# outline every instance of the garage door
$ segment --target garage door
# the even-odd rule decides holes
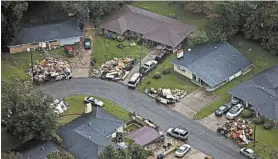
[[[60,39],[60,46],[69,45],[71,45],[77,42],[80,42],[80,37],[76,37],[74,38]]]

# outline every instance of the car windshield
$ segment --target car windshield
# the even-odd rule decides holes
[[[135,84],[137,82],[135,81],[129,81],[128,84]]]
[[[217,109],[219,111],[222,111],[227,108],[224,106],[222,106]]]
[[[90,45],[90,42],[85,42],[85,45]]]

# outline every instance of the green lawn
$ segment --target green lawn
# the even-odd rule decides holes
[[[85,108],[85,104],[84,104],[83,100],[85,97],[85,95],[82,95],[78,96],[72,96],[65,98],[65,101],[69,104],[69,108],[63,114],[62,113],[60,118],[59,116],[59,122],[58,120],[59,125],[63,125],[66,124],[80,116],[83,112],[84,113]]]
[[[152,71],[146,76],[145,76],[143,82],[142,80],[142,85],[141,85],[137,88],[141,91],[144,91],[146,87],[147,88],[159,88],[161,87],[166,88],[170,88],[174,89],[175,88],[185,90],[189,93],[190,92],[191,92],[197,88],[198,87],[187,78],[173,71],[173,66],[171,63],[172,60],[175,59],[175,55],[173,54],[172,54],[162,63],[158,65],[156,69]],[[162,74],[162,70],[165,70],[165,68],[170,68],[172,69],[171,73],[166,75]],[[161,79],[154,79],[152,78],[153,76],[156,72],[160,72],[161,74]],[[149,84],[147,83],[150,82]]]
[[[107,61],[111,60],[115,58],[126,57],[132,57],[138,59],[140,58],[140,54],[142,49],[142,58],[149,53],[149,49],[140,45],[137,45],[133,47],[131,47],[128,45],[134,41],[125,40],[124,42],[123,42],[126,47],[122,49],[117,48],[116,45],[120,43],[121,42],[115,41],[117,40],[108,39],[104,36],[96,36],[94,43],[92,57],[96,59],[96,63],[97,62],[95,66],[99,66]]]
[[[2,80],[6,80],[13,76],[17,77],[18,78],[30,79],[30,78],[26,73],[29,68],[30,68],[31,60],[31,53],[27,52],[21,52],[23,53],[10,54],[2,56],[1,65],[2,75],[1,73]],[[60,48],[56,49],[49,51],[49,54],[59,58],[63,58],[65,59],[63,48]],[[33,52],[33,61],[40,60],[44,58],[45,56],[46,55],[42,52],[37,51]]]

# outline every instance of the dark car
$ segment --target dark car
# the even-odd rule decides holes
[[[217,116],[221,116],[228,112],[231,107],[232,106],[227,105],[224,105],[220,106],[220,107],[216,109],[215,114]]]
[[[84,48],[87,49],[91,49],[91,39],[89,38],[85,38],[84,41]]]
[[[162,51],[162,52],[158,54],[155,58],[155,61],[161,62],[167,57],[168,53],[166,51]]]

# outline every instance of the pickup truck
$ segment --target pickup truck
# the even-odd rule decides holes
[[[149,60],[151,61],[147,61],[140,69],[140,73],[144,75],[145,75],[153,69],[156,68],[158,62],[154,60]]]

